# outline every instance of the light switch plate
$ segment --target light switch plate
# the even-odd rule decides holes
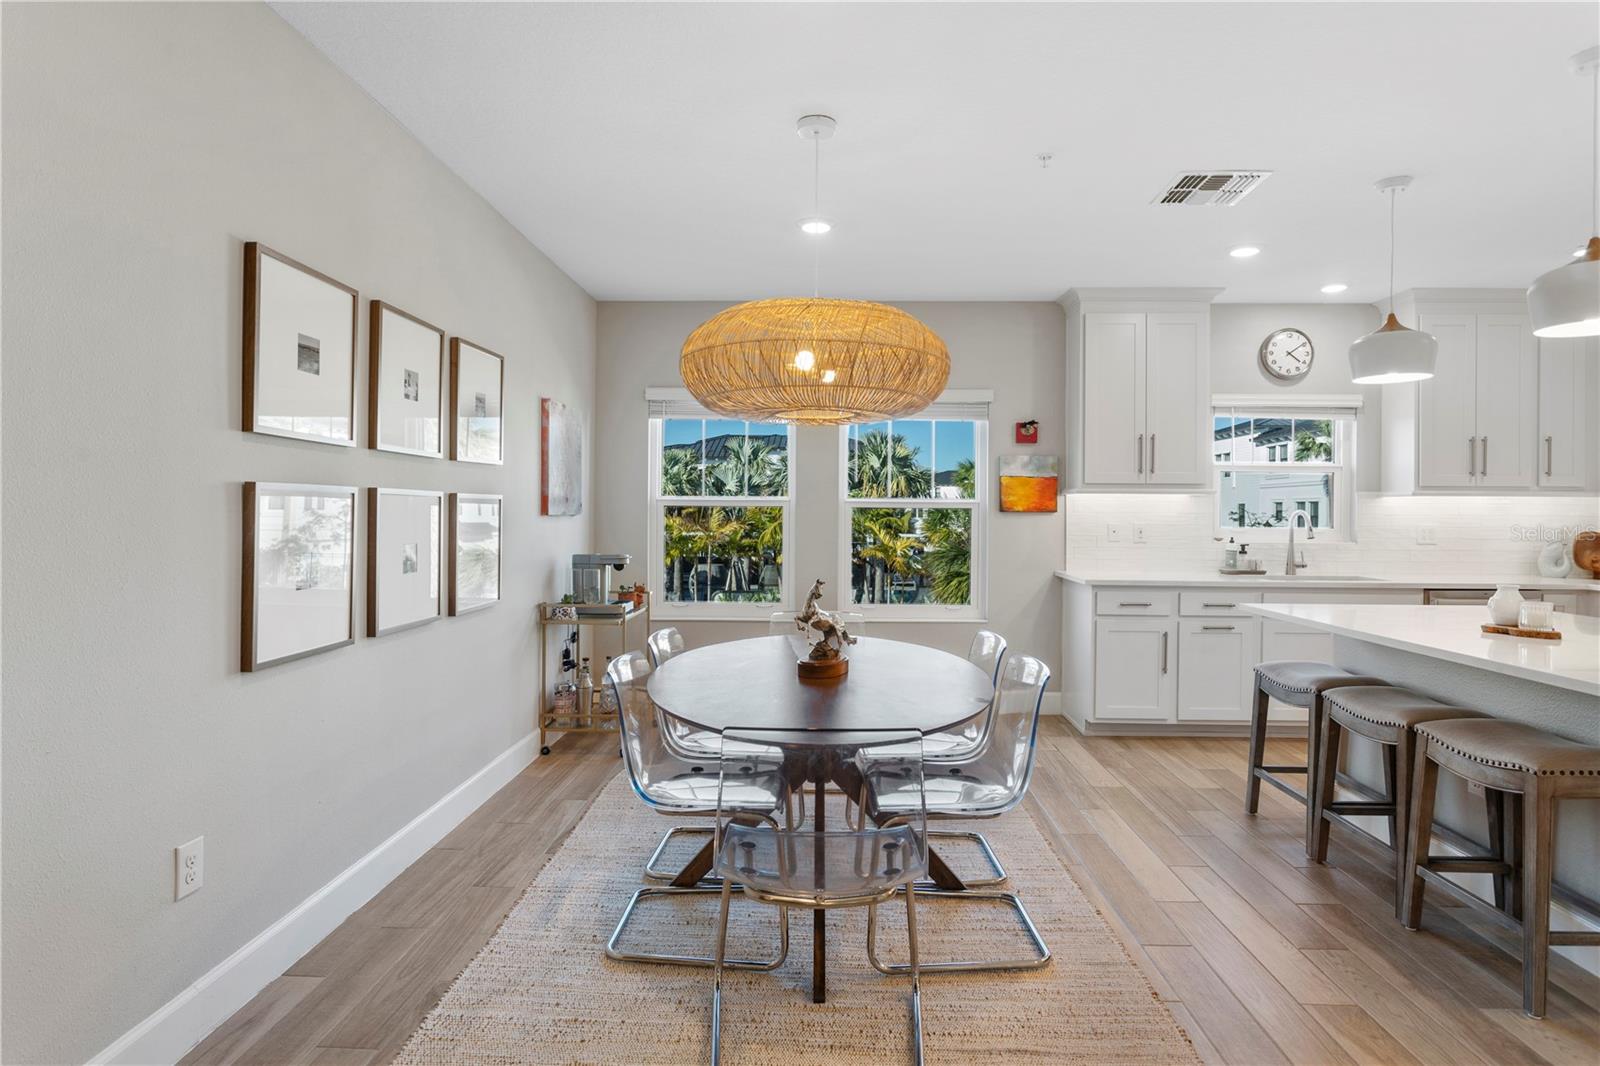
[[[1416,543],[1420,545],[1437,545],[1437,537],[1436,528],[1431,526],[1421,526],[1417,528],[1416,537]]]
[[[175,861],[175,900],[180,900],[200,889],[203,884],[203,859],[204,837],[200,836],[174,849]]]

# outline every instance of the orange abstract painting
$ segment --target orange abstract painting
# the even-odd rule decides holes
[[[1058,483],[1057,460],[1055,456],[1001,456],[999,462],[999,489],[1000,511],[1007,512],[1054,513],[1057,509]]]

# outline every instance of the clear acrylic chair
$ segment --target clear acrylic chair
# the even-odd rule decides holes
[[[927,875],[926,817],[914,798],[922,788],[921,735],[904,731],[856,731],[849,733],[752,730],[726,734],[736,745],[726,749],[721,764],[722,800],[719,804],[715,870],[723,877],[712,1008],[712,1063],[720,1062],[722,973],[731,900],[735,886],[750,900],[778,907],[784,915],[789,908],[822,909],[866,906],[871,928],[879,906]],[[764,813],[739,806],[748,795],[797,794],[808,780],[837,781],[845,792],[860,795],[870,811],[878,793],[896,795],[899,808],[894,816],[874,817],[865,828],[818,831],[787,828],[779,824],[787,809],[780,798]],[[906,892],[913,1055],[919,1066],[923,1060],[915,894]]]
[[[650,668],[643,654],[631,651],[610,661],[604,680],[612,688],[618,709],[625,766],[635,793],[649,806],[662,814],[713,817],[722,805],[732,812],[747,812],[757,822],[774,809],[784,810],[787,796],[761,791],[756,783],[724,789],[717,759],[685,759],[668,745],[660,725],[661,716],[646,689]],[[618,946],[636,909],[646,900],[661,897],[714,894],[721,890],[717,883],[704,881],[691,887],[656,885],[642,887],[633,894],[608,942],[605,954],[617,960],[712,966],[713,956],[627,951]],[[673,827],[664,837],[645,866],[648,876],[670,880],[674,874],[654,869],[676,834],[715,836],[714,826]],[[780,916],[780,947],[775,957],[769,960],[736,960],[726,965],[747,969],[776,969],[787,956],[789,936],[787,916]]]
[[[716,733],[696,728],[658,709],[664,735],[670,748],[685,758],[716,759],[720,752],[720,738]],[[686,642],[677,627],[666,627],[651,632],[646,641],[646,648],[652,669],[659,669],[664,663],[686,650]]]
[[[993,723],[987,743],[965,761],[928,763],[926,783],[921,790],[878,795],[879,815],[923,808],[930,820],[982,819],[997,817],[1019,806],[1026,794],[1035,763],[1040,706],[1051,672],[1039,659],[1018,653],[1010,657],[1002,671],[992,707]],[[976,843],[993,869],[995,877],[964,878],[965,890],[945,890],[928,881],[916,884],[914,893],[932,898],[981,900],[1010,906],[1035,947],[1035,955],[1025,958],[920,963],[923,972],[958,970],[1031,969],[1047,964],[1051,955],[1017,894],[992,888],[1006,880],[1005,870],[982,833],[959,831],[929,831],[932,839],[965,839]],[[884,973],[905,973],[905,964],[883,964],[875,954],[875,931],[869,916],[868,951],[872,964]]]
[[[929,734],[924,737],[924,756],[929,762],[966,759],[986,743],[993,724],[993,700],[982,712],[950,731]],[[996,684],[1008,645],[1004,637],[989,630],[979,630],[973,640],[966,658],[985,673],[991,684]]]

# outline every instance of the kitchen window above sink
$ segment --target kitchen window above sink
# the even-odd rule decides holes
[[[1297,512],[1303,512],[1317,536],[1352,540],[1355,470],[1355,414],[1360,401],[1354,397],[1329,398],[1330,403],[1218,397],[1213,407],[1211,446],[1218,534],[1243,540],[1286,541],[1288,524]]]

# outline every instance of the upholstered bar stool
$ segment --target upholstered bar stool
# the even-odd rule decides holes
[[[1305,661],[1272,661],[1259,664],[1255,669],[1255,694],[1251,719],[1245,809],[1250,815],[1258,812],[1261,781],[1265,781],[1294,798],[1307,807],[1305,842],[1308,853],[1311,847],[1312,822],[1309,797],[1314,791],[1314,782],[1311,777],[1317,764],[1316,747],[1320,730],[1323,694],[1330,689],[1351,685],[1384,685],[1381,679],[1352,674],[1328,663]],[[1308,757],[1305,765],[1263,765],[1270,698],[1308,710],[1307,735]],[[1307,774],[1306,789],[1302,791],[1277,776],[1281,774]]]
[[[1534,1019],[1545,1016],[1549,948],[1554,945],[1600,945],[1600,932],[1550,931],[1549,914],[1553,878],[1555,811],[1559,799],[1600,798],[1600,748],[1571,741],[1520,722],[1486,718],[1428,723],[1418,726],[1407,841],[1411,875],[1407,879],[1403,920],[1407,929],[1416,930],[1420,924],[1425,882],[1523,935],[1523,1010]],[[1460,858],[1430,855],[1431,825],[1440,768],[1491,790],[1512,794],[1514,841],[1508,850],[1502,838],[1492,855]],[[1445,873],[1484,872],[1511,879],[1512,890],[1501,910],[1443,877]],[[1600,917],[1600,904],[1563,893],[1563,901]]]
[[[1397,917],[1401,915],[1408,864],[1405,836],[1411,791],[1410,771],[1416,740],[1415,728],[1427,722],[1486,717],[1479,712],[1448,706],[1399,687],[1354,685],[1329,690],[1325,697],[1319,740],[1313,749],[1318,753],[1313,792],[1312,858],[1320,864],[1326,861],[1331,825],[1336,822],[1353,829],[1349,815],[1383,815],[1388,817],[1389,845],[1394,855],[1395,875],[1394,907]],[[1355,733],[1383,746],[1385,796],[1379,800],[1342,801],[1335,799],[1335,786],[1344,733]],[[1497,797],[1489,798],[1492,812]]]

